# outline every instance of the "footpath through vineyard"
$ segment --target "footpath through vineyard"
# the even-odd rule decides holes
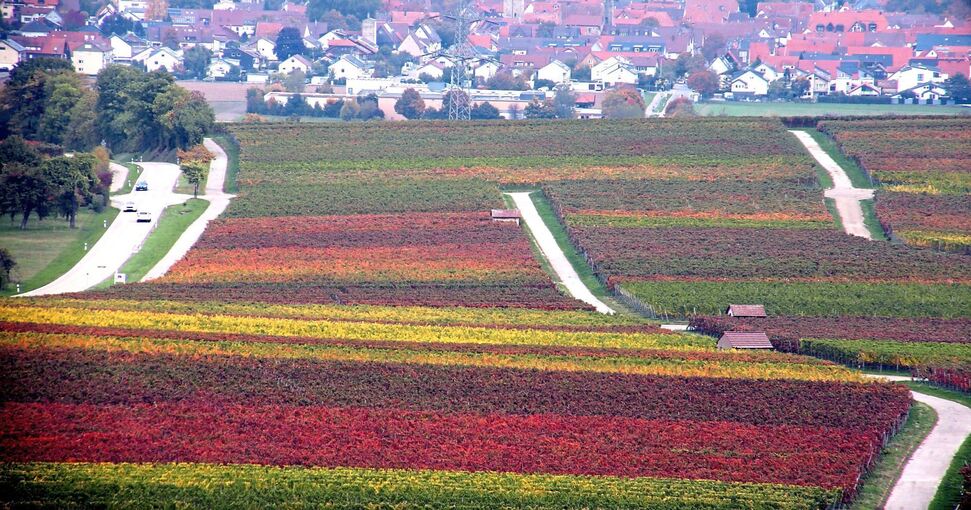
[[[931,431],[907,461],[885,505],[885,510],[906,510],[920,508],[928,508],[950,465],[960,446],[971,433],[971,409],[956,402],[916,392],[911,392],[914,399],[933,408],[938,415],[938,420]],[[872,377],[895,381],[910,381],[910,377],[874,375]]]
[[[183,258],[203,234],[209,222],[223,213],[228,206],[230,201],[235,195],[228,194],[223,191],[228,162],[228,157],[222,148],[210,138],[204,138],[204,146],[216,156],[211,162],[205,189],[205,195],[200,197],[209,201],[209,205],[202,215],[189,225],[169,251],[145,276],[142,281],[147,281],[162,277],[176,263]]]
[[[863,211],[860,201],[873,198],[874,191],[870,189],[855,188],[845,172],[820,146],[809,134],[803,131],[790,130],[794,134],[816,160],[829,174],[833,179],[834,187],[825,191],[825,196],[834,200],[846,233],[870,240],[872,236],[865,224]]]
[[[543,255],[568,291],[574,298],[594,306],[599,313],[613,314],[614,310],[597,298],[583,282],[570,262],[557,244],[553,235],[540,216],[533,203],[529,192],[507,193],[512,199],[520,212],[523,220],[529,228]]]

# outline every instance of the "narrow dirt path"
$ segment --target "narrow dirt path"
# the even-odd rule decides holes
[[[914,399],[933,408],[938,415],[938,421],[924,440],[908,460],[889,496],[885,506],[885,510],[908,510],[928,508],[952,460],[963,442],[971,433],[971,409],[953,401],[916,392],[911,392]],[[891,381],[910,381],[909,377],[871,375],[871,377],[880,378]]]
[[[571,296],[595,307],[598,312],[608,314],[613,314],[614,310],[597,298],[582,281],[574,268],[558,245],[553,235],[540,216],[533,203],[529,192],[505,193],[512,198],[524,221],[532,233],[543,254]]]
[[[113,192],[117,192],[125,186],[128,175],[128,168],[123,165],[114,162],[110,162],[109,167],[112,174],[112,181],[108,191]]]
[[[121,209],[126,202],[131,201],[135,203],[137,210],[151,212],[151,221],[138,223],[134,212],[121,212],[94,246],[88,247],[88,251],[75,266],[49,284],[19,296],[36,296],[80,292],[92,287],[113,276],[143,242],[155,227],[163,210],[167,206],[184,202],[190,196],[174,193],[173,189],[181,172],[177,165],[167,163],[147,162],[138,164],[144,169],[140,178],[148,183],[149,191],[133,191],[129,194],[112,196],[112,206]]]
[[[874,189],[867,189],[855,188],[847,175],[837,162],[830,157],[808,133],[802,131],[790,130],[833,179],[834,187],[825,191],[824,195],[834,200],[846,234],[862,237],[871,240],[871,234],[865,224],[863,212],[860,201],[873,198]]]
[[[189,225],[165,256],[154,266],[149,270],[141,281],[148,281],[161,277],[176,263],[183,258],[202,235],[210,221],[218,217],[226,208],[234,195],[224,193],[223,189],[228,163],[228,157],[221,147],[210,138],[206,138],[203,143],[207,149],[214,154],[215,158],[211,162],[204,194],[199,197],[209,201],[209,205],[199,218]]]

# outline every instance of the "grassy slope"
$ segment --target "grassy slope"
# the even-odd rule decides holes
[[[860,492],[851,506],[851,510],[877,509],[882,507],[894,484],[899,477],[904,465],[918,445],[929,433],[931,429],[937,421],[937,416],[933,409],[926,405],[918,402],[914,404],[906,423],[882,451],[879,459],[873,468],[864,479]]]
[[[711,102],[695,104],[695,110],[699,115],[714,116],[803,116],[826,115],[842,116],[859,115],[961,115],[971,114],[968,109],[957,106],[914,105],[879,105],[857,104],[801,103],[775,102]]]
[[[119,272],[126,274],[129,282],[135,282],[144,277],[147,272],[165,256],[189,225],[199,217],[209,205],[208,201],[200,199],[190,199],[184,204],[179,204],[167,207],[163,212],[156,227],[149,236],[138,253],[134,254],[122,267]]]
[[[956,507],[960,500],[963,483],[963,478],[960,472],[961,468],[966,464],[971,464],[971,437],[965,439],[952,462],[943,479],[934,498],[929,505],[929,510],[952,510]]]
[[[238,193],[239,154],[239,147],[225,135],[213,136],[213,140],[226,152],[228,160],[227,170],[223,187],[224,192],[229,193]]]
[[[583,282],[595,296],[619,313],[638,316],[640,315],[631,310],[615,299],[596,277],[584,258],[579,254],[573,245],[564,227],[560,222],[544,194],[538,191],[531,194],[531,198],[540,216],[553,235],[558,245]],[[534,254],[541,262],[544,269],[557,284],[558,288],[565,292],[552,268],[542,254],[530,231],[529,235]],[[511,200],[504,195],[508,207],[513,207]],[[532,191],[527,189],[518,189],[515,191]]]
[[[85,254],[84,245],[93,246],[105,232],[104,221],[113,222],[119,211],[113,208],[106,208],[102,213],[95,213],[86,209],[79,211],[77,219],[78,228],[71,230],[65,220],[51,218],[39,223],[33,218],[28,224],[28,231],[19,230],[19,218],[13,225],[5,222],[0,227],[0,244],[10,251],[18,265],[14,270],[14,280],[21,282],[21,292],[32,290],[43,286],[55,280],[76,264]],[[0,295],[11,295],[16,293],[16,286],[0,291]]]

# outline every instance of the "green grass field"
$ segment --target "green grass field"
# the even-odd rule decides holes
[[[87,209],[82,209],[77,216],[78,229],[70,229],[66,220],[52,217],[39,222],[34,216],[29,221],[27,230],[19,230],[19,216],[12,221],[0,221],[0,246],[9,250],[17,264],[12,273],[12,281],[21,283],[21,292],[32,290],[51,282],[75,265],[84,255],[84,243],[93,246],[105,231],[104,225],[105,219],[110,223],[118,213],[118,209],[108,208],[99,214]],[[16,287],[12,285],[8,288],[0,291],[0,295],[11,295],[16,293]]]
[[[128,282],[135,282],[144,277],[147,272],[165,256],[189,225],[199,217],[209,205],[208,201],[200,199],[190,199],[185,203],[167,207],[163,212],[157,227],[149,236],[140,250],[127,261],[118,272],[126,273]]]
[[[878,115],[971,115],[971,108],[958,106],[920,105],[883,105],[861,104],[807,103],[765,102],[710,102],[695,104],[695,111],[701,116],[804,116],[828,115],[839,116]]]

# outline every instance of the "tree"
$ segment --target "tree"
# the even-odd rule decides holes
[[[100,31],[107,37],[115,34],[123,36],[129,32],[131,32],[139,36],[144,36],[145,32],[144,28],[141,23],[131,20],[120,14],[115,14],[105,18],[99,27]]]
[[[16,265],[14,259],[8,250],[5,248],[0,247],[0,290],[4,290],[11,280],[11,271]]]
[[[39,165],[41,161],[41,155],[33,148],[27,144],[23,137],[15,135],[0,140],[0,170],[4,169],[8,164],[19,163],[28,167],[35,167]]]
[[[166,91],[158,95],[153,103],[152,108],[159,126],[159,134],[158,146],[170,149],[177,148],[186,148],[201,143],[205,134],[212,130],[215,122],[213,111],[201,93],[194,91],[190,93],[183,88],[173,84]]]
[[[525,81],[522,77],[514,77],[510,71],[503,71],[497,73],[491,78],[486,81],[485,85],[487,89],[494,90],[528,90],[528,87]]]
[[[471,110],[471,118],[474,120],[492,120],[501,118],[499,110],[487,101],[480,104],[476,103]]]
[[[94,158],[90,155],[79,154],[72,157],[59,157],[46,160],[42,165],[44,174],[49,181],[53,192],[55,206],[59,214],[67,219],[71,229],[77,228],[76,219],[80,206],[89,202],[99,183],[94,171],[95,163]]]
[[[360,107],[356,101],[344,101],[342,107],[340,111],[340,116],[341,120],[348,121],[352,120],[357,118],[360,111]]]
[[[306,75],[301,69],[296,69],[283,78],[282,82],[287,92],[296,93],[301,93],[304,91],[306,84]]]
[[[470,106],[470,98],[465,92],[460,89],[452,88],[443,96],[442,111],[444,115],[444,118],[448,118],[448,114],[453,104],[457,105],[458,108]]]
[[[692,73],[688,76],[687,85],[693,90],[697,92],[704,97],[708,97],[718,91],[719,87],[719,78],[714,72],[707,70],[699,70]]]
[[[394,108],[395,112],[410,120],[420,119],[424,113],[426,105],[418,92],[412,88],[408,88],[403,92],[401,97],[396,102]]]
[[[185,76],[189,78],[202,79],[206,77],[208,73],[208,69],[211,62],[212,52],[204,47],[200,46],[195,46],[184,52],[183,65],[185,72]]]
[[[47,81],[50,77],[64,73],[75,73],[70,60],[54,58],[35,58],[21,62],[14,67],[0,93],[0,139],[15,133],[32,139],[36,136],[47,100]]]
[[[363,19],[372,13],[376,13],[382,9],[382,0],[309,0],[308,4],[307,15],[310,20],[315,21],[319,20],[331,11],[335,11],[342,16],[350,16],[359,20]]]
[[[556,87],[556,83],[550,80],[544,79],[537,79],[533,81],[533,88],[537,90],[545,88],[545,89],[552,90]]]
[[[39,221],[49,216],[49,206],[52,189],[50,181],[39,167],[29,166],[19,163],[6,163],[0,173],[0,214],[10,215],[11,221],[16,214],[20,214],[20,230],[26,230],[30,215],[36,213]]]
[[[56,144],[62,143],[70,123],[72,110],[78,103],[84,94],[83,86],[78,75],[74,73],[60,73],[47,79],[45,85],[46,103],[39,121],[37,136],[41,140]]]
[[[302,54],[306,51],[300,31],[294,27],[285,27],[279,33],[275,42],[274,53],[281,62],[296,54]]]
[[[189,161],[182,164],[182,172],[187,182],[194,186],[193,197],[197,198],[200,185],[207,177],[209,165],[196,161]]]
[[[88,88],[84,88],[81,96],[68,113],[70,119],[63,136],[63,145],[68,149],[78,151],[85,151],[99,144],[101,139],[97,129],[95,110],[97,95]]]
[[[259,88],[252,87],[247,89],[246,98],[246,113],[266,114],[266,103],[264,100],[264,96],[265,92]]]
[[[672,117],[687,117],[696,116],[693,106],[694,102],[687,98],[682,96],[670,101],[666,106],[665,111],[665,116]]]
[[[530,119],[552,119],[556,118],[556,110],[551,101],[540,102],[535,99],[529,103],[524,110],[525,118]]]
[[[963,103],[971,102],[971,84],[966,76],[960,73],[959,72],[946,80],[943,84],[944,88],[948,91],[950,98],[956,102]]]
[[[556,89],[556,92],[553,99],[553,104],[555,112],[556,118],[563,119],[570,119],[574,118],[574,114],[576,102],[576,96],[568,87],[564,86]]]
[[[623,87],[608,92],[603,99],[602,110],[604,117],[613,119],[618,118],[644,118],[646,106],[640,93],[635,89],[631,87]]]

